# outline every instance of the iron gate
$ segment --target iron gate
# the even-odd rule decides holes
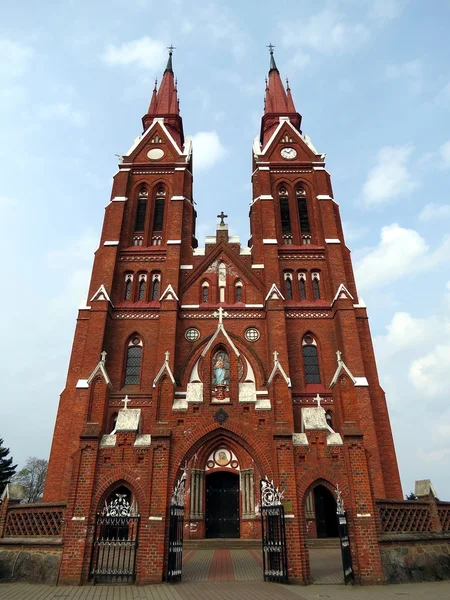
[[[282,494],[267,477],[261,481],[261,507],[260,505],[262,528],[262,543],[264,580],[281,583],[288,583],[286,540],[284,508],[281,503]]]
[[[97,515],[90,575],[91,580],[95,583],[134,583],[136,576],[136,553],[138,545],[138,536],[140,516],[119,516]]]
[[[344,504],[339,486],[336,484],[337,506],[337,513],[338,527],[340,542],[345,584],[354,583],[354,571],[353,573],[351,554],[348,533],[348,526],[346,513],[344,509]]]
[[[182,556],[183,544],[184,522],[184,512],[185,484],[187,476],[186,466],[182,475],[176,485],[172,496],[170,509],[169,532],[168,557],[168,563],[167,582],[174,583],[181,581],[182,575]]]

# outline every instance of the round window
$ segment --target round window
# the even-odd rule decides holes
[[[198,329],[194,328],[189,328],[185,333],[185,338],[189,341],[195,341],[199,339],[200,335],[200,333]]]
[[[138,345],[140,343],[140,339],[138,337],[134,337],[132,340],[132,344],[134,345]]]
[[[258,340],[260,336],[260,335],[259,331],[255,328],[250,327],[252,328],[248,328],[245,332],[245,336],[247,340],[253,342]]]

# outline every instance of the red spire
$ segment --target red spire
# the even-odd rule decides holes
[[[164,118],[164,123],[167,127],[177,143],[181,147],[184,142],[184,136],[182,122],[179,111],[179,106],[176,83],[174,76],[172,65],[172,56],[174,47],[170,45],[168,61],[158,91],[156,82],[147,114],[142,119],[144,131],[148,129],[153,122],[154,118]]]
[[[266,78],[266,90],[264,110],[261,126],[261,136],[260,140],[262,145],[266,143],[279,123],[279,117],[289,117],[292,124],[300,131],[301,117],[296,111],[289,86],[288,81],[286,91],[281,80],[280,74],[276,65],[273,53],[274,46],[269,45],[270,53],[270,64],[268,80]]]

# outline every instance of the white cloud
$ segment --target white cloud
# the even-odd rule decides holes
[[[0,38],[0,78],[16,78],[24,75],[34,54],[34,50],[28,45],[5,38]]]
[[[386,67],[386,77],[393,79],[399,79],[407,82],[410,90],[415,93],[421,93],[423,86],[423,72],[421,60],[414,60],[401,64],[391,64]]]
[[[368,206],[372,206],[387,203],[402,195],[408,194],[419,186],[419,182],[414,179],[412,173],[410,172],[408,162],[415,148],[410,145],[404,145],[402,146],[388,146],[382,147],[378,153],[378,161],[375,167],[372,168],[363,187],[363,197],[364,203]]]
[[[419,215],[418,219],[423,222],[428,222],[434,220],[439,220],[444,219],[450,217],[450,204],[440,204],[430,203],[425,205]]]
[[[38,117],[46,121],[58,119],[63,120],[76,127],[80,127],[85,126],[86,118],[83,112],[77,109],[74,109],[70,103],[64,102],[57,103],[41,106],[38,111]]]
[[[409,274],[416,274],[433,268],[442,262],[450,259],[450,238],[444,238],[439,247],[431,253],[425,240],[417,231],[400,227],[397,223],[382,227],[379,244],[371,249],[360,259],[356,263],[355,268],[358,287],[363,290],[378,286],[385,286]]]
[[[298,51],[293,56],[290,61],[290,65],[296,69],[301,70],[305,68],[311,64],[311,56],[303,51]]]
[[[448,344],[438,344],[433,350],[422,357],[413,361],[409,371],[409,376],[410,380],[419,393],[424,397],[437,399],[447,392],[450,385],[450,343]]]
[[[391,321],[387,326],[387,335],[381,336],[382,342],[391,354],[397,351],[412,347],[424,343],[428,336],[433,333],[436,322],[433,318],[427,319],[414,318],[408,312],[396,312]]]
[[[167,50],[165,44],[148,36],[118,45],[109,44],[101,56],[101,59],[107,64],[113,66],[125,66],[134,65],[143,69],[158,70],[162,68],[167,60]]]
[[[216,131],[212,131],[208,132],[199,132],[192,136],[194,163],[194,168],[197,170],[207,169],[211,167],[227,154],[225,147],[222,144]]]
[[[364,24],[351,22],[343,15],[331,9],[326,9],[300,22],[296,21],[281,22],[282,37],[284,45],[295,47],[304,46],[322,54],[351,51],[367,41],[370,37],[370,31]]]

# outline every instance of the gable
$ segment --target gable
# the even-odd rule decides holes
[[[135,143],[129,151],[128,155],[124,157],[125,162],[132,162],[154,164],[158,164],[177,161],[181,160],[187,162],[191,152],[191,144],[190,140],[186,140],[184,152],[180,149],[164,123],[164,119],[155,119],[152,124],[145,132],[142,137],[137,139]]]
[[[289,120],[280,120],[280,123],[265,146],[260,152],[258,158],[272,162],[279,162],[285,165],[292,163],[300,162],[323,161],[323,156],[317,153],[317,152],[308,138],[303,138],[300,132],[292,126]],[[292,148],[297,155],[292,159],[284,158],[281,154],[281,150]]]

